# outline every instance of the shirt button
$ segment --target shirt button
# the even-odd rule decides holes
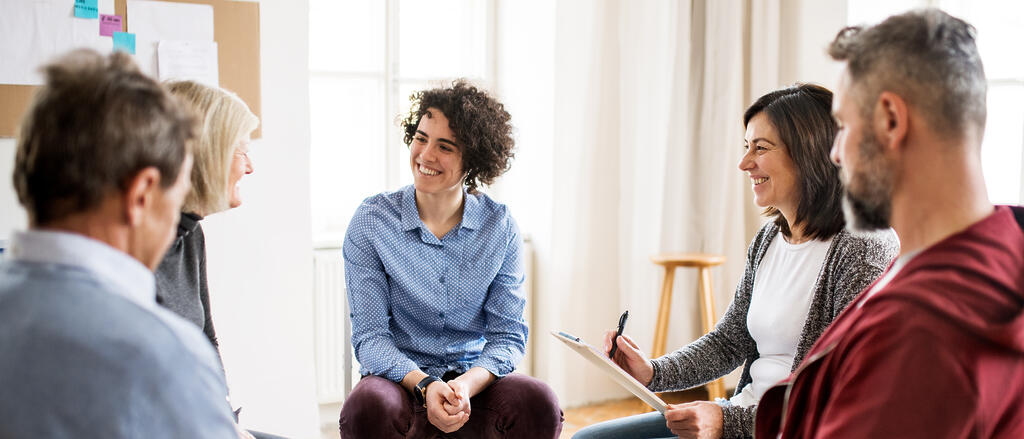
[[[445,317],[445,313],[444,312],[440,312],[439,315],[440,318],[444,318]]]
[[[439,282],[443,284],[444,282],[445,284],[445,278],[446,277],[443,276],[439,277]]]

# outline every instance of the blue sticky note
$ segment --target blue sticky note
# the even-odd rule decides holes
[[[75,0],[74,15],[78,18],[83,18],[94,19],[98,18],[98,0]]]
[[[126,52],[130,54],[135,54],[135,33],[119,32],[113,32],[112,38],[113,40],[113,50]]]

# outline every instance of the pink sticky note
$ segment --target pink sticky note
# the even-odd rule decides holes
[[[122,18],[118,15],[112,15],[100,14],[100,36],[112,36],[114,32],[121,32],[122,28]]]

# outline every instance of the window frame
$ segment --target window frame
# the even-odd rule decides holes
[[[373,71],[331,70],[309,68],[310,82],[321,80],[347,80],[351,79],[372,80],[382,85],[384,105],[376,123],[378,129],[384,130],[384,169],[379,170],[384,174],[385,186],[379,190],[395,190],[403,183],[402,175],[409,170],[402,151],[394,147],[402,143],[402,132],[394,125],[406,96],[399,95],[403,85],[412,84],[433,83],[450,80],[455,78],[440,76],[405,76],[400,73],[400,12],[401,0],[384,0],[383,22],[384,42],[384,55],[381,66]],[[483,77],[472,77],[468,78],[492,89],[497,82],[498,61],[497,26],[497,0],[474,0],[482,10],[485,21],[482,25],[485,41],[483,45]],[[313,229],[314,248],[329,248],[338,246],[337,236],[345,230],[323,230]],[[315,149],[311,154],[315,161]],[[317,144],[314,138],[313,145]]]
[[[1008,76],[994,77],[990,76],[986,72],[986,83],[987,87],[990,91],[995,87],[1020,87],[1024,91],[1024,71],[1021,71],[1019,77]],[[955,2],[959,1],[962,5],[969,3],[964,0],[915,0],[916,7],[932,7],[944,10],[948,10],[952,7],[956,7]],[[1020,170],[1017,177],[1017,204],[1024,204],[1024,140],[1022,140],[1020,157],[1017,158],[1020,165]],[[849,16],[855,0],[849,0],[847,4],[847,25],[854,25],[862,23],[853,23]],[[995,5],[984,3],[977,4],[971,3],[974,7],[996,7]],[[902,13],[910,8],[901,9],[895,8],[889,14]],[[1020,126],[1022,133],[1022,139],[1024,139],[1024,117],[1020,121]],[[861,7],[865,3],[859,3]],[[996,203],[1000,200],[994,200]]]

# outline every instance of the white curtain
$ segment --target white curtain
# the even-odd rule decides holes
[[[553,330],[569,331],[596,345],[624,308],[631,310],[627,331],[650,351],[662,273],[648,258],[659,252],[707,252],[727,256],[727,264],[712,270],[718,314],[727,308],[742,269],[747,244],[761,222],[750,200],[748,179],[735,167],[742,153],[742,115],[753,93],[778,87],[778,1],[621,1],[559,0],[553,8],[553,48],[537,47],[534,55],[553,55],[551,97],[536,96],[528,104],[505,78],[504,96],[520,125],[521,137],[537,141],[535,128],[548,129],[552,145],[538,153],[537,145],[520,143],[520,160],[498,189],[499,196],[507,200],[532,237],[536,253],[534,314],[531,329],[534,375],[550,383],[566,407],[628,395],[623,390],[547,334]],[[694,270],[678,270],[668,344],[670,350],[700,337]],[[530,125],[529,105],[552,105],[551,126]]]

